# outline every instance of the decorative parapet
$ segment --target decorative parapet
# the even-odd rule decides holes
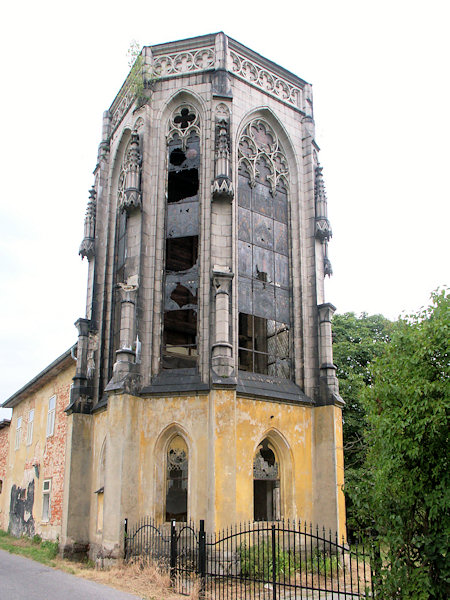
[[[84,224],[84,236],[79,249],[79,254],[82,258],[86,257],[90,262],[95,254],[95,234],[96,212],[96,192],[93,186],[90,191],[90,194],[87,206]]]
[[[194,50],[169,53],[154,57],[153,66],[153,72],[156,77],[164,77],[202,71],[214,68],[215,62],[215,47],[204,47]]]
[[[219,33],[166,44],[144,47],[142,53],[144,70],[151,75],[144,83],[145,87],[152,88],[152,80],[208,71],[213,72],[214,92],[226,97],[231,97],[231,90],[225,74],[229,73],[243,80],[275,98],[310,115],[309,96],[311,87],[303,80],[269,60],[261,56],[223,34]],[[135,98],[132,73],[131,71],[110,108],[111,122],[111,133],[113,133],[134,102]]]
[[[230,50],[230,57],[231,61],[230,70],[235,75],[253,85],[261,89],[265,92],[288,104],[297,108],[302,108],[302,89],[292,84],[285,79],[276,74],[272,69],[265,68],[256,62],[235,51]]]

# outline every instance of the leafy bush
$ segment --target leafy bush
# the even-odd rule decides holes
[[[244,577],[248,577],[265,581],[272,580],[273,572],[273,562],[272,544],[268,542],[263,542],[259,544],[249,547],[244,544],[240,547],[241,573]],[[281,550],[277,544],[275,546],[275,569],[276,579],[279,580],[283,577],[289,577],[295,573],[299,567],[299,562],[298,558],[293,556],[292,552],[288,550]]]

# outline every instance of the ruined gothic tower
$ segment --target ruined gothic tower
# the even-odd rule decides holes
[[[331,348],[331,318],[335,308],[324,300],[324,276],[332,273],[326,249],[331,235],[324,184],[314,134],[311,85],[225,35],[221,33],[144,48],[104,118],[94,185],[90,193],[80,253],[89,263],[86,316],[78,320],[77,368],[68,412],[68,442],[63,543],[68,547],[84,543],[115,555],[120,554],[124,517],[133,520],[147,514],[159,521],[205,519],[209,531],[243,520],[299,519],[316,522],[344,535],[343,472],[341,406]]]

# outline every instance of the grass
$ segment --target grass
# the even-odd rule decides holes
[[[108,569],[98,570],[92,561],[76,562],[61,558],[58,554],[58,542],[43,541],[40,536],[16,538],[0,529],[0,549],[29,558],[48,566],[62,570],[70,574],[113,587],[122,591],[138,595],[144,600],[159,600],[163,598],[167,600],[198,600],[198,588],[194,585],[189,597],[176,594],[170,587],[170,579],[167,571],[161,568],[155,563],[147,559],[142,559],[130,564],[120,561],[114,566]]]
[[[31,539],[23,537],[19,538],[12,537],[0,529],[0,549],[29,558],[46,565],[53,567],[57,566],[55,560],[58,553],[58,542],[44,541],[38,535]]]

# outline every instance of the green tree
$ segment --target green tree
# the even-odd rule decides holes
[[[365,409],[362,399],[364,389],[372,383],[372,377],[370,369],[371,363],[384,352],[385,346],[389,341],[393,323],[380,314],[369,316],[365,313],[358,316],[351,312],[341,314],[335,314],[333,320],[333,355],[339,381],[341,395],[346,402],[343,412],[343,428],[345,471],[345,491],[349,487],[353,488],[364,484],[365,474],[363,467],[366,455],[366,444],[364,438],[364,432],[367,426]],[[359,522],[362,516],[361,511],[355,511],[353,497],[346,494],[347,523],[350,536],[354,530],[360,530],[366,523]]]
[[[434,599],[444,600],[450,596],[448,551],[450,530],[449,523],[450,491],[448,451],[449,419],[450,296],[447,290],[432,294],[432,304],[415,315],[399,320],[393,329],[390,342],[373,365],[371,382],[364,393],[368,424],[366,437],[368,449],[364,467],[366,475],[365,486],[351,488],[350,492],[361,520],[370,523],[370,532],[380,552],[378,568],[378,591],[381,598],[409,598],[417,600]]]

